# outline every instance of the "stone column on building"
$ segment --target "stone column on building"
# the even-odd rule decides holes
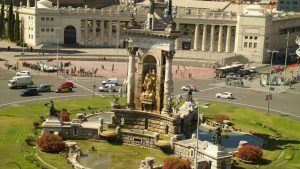
[[[231,31],[232,27],[230,26],[228,26],[227,29],[226,44],[226,52],[230,52],[231,42]]]
[[[211,31],[210,44],[210,50],[212,53],[214,49],[214,45],[215,37],[214,39],[215,29],[215,25],[211,25]]]
[[[180,47],[180,41],[179,36],[177,39],[176,37],[175,44],[175,48],[177,51]],[[176,23],[176,31],[179,31],[180,29],[180,23]]]
[[[218,45],[218,52],[221,52],[223,47],[223,25],[220,25],[219,30]]]
[[[92,42],[93,46],[96,46],[96,21],[94,18],[93,22],[92,27],[93,25],[92,30]]]
[[[202,51],[205,51],[206,50],[206,46],[207,32],[207,25],[204,25],[203,28],[202,44]]]
[[[84,24],[84,46],[87,46],[88,44],[88,21],[89,20],[85,19]]]
[[[120,21],[117,21],[116,28],[117,29],[116,32],[116,43],[117,49],[119,47],[120,37]]]
[[[194,41],[194,50],[198,50],[199,42],[199,24],[196,24],[195,26]]]
[[[134,109],[135,106],[134,101],[135,83],[135,59],[136,53],[138,49],[137,47],[128,47],[129,57],[128,69],[127,84],[127,105],[129,109]]]
[[[111,46],[112,46],[112,20],[109,20],[109,26],[108,30],[109,28],[108,37],[108,45]]]
[[[175,51],[164,51],[163,53],[166,58],[165,72],[164,87],[164,93],[163,106],[162,113],[165,114],[169,114],[171,112],[170,101],[173,86],[172,75],[172,60],[175,53]]]
[[[100,25],[101,23],[100,28],[100,45],[103,46],[104,46],[104,22],[106,21],[102,20],[101,21]]]

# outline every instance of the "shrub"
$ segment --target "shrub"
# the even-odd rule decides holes
[[[44,122],[45,121],[45,117],[43,116],[38,117],[40,118],[40,123]]]
[[[35,146],[35,139],[33,135],[29,135],[25,138],[24,142],[25,141],[27,145],[31,146]]]
[[[263,153],[261,148],[256,146],[248,145],[244,145],[246,146],[243,146],[238,149],[237,156],[239,158],[246,161],[257,162],[261,160]]]
[[[186,160],[184,160],[177,158],[168,158],[164,160],[163,169],[191,169],[191,165],[190,161]]]
[[[65,144],[61,136],[52,134],[50,133],[45,133],[47,134],[43,134],[38,140],[37,143],[42,150],[46,152],[55,153],[59,152],[64,149]]]
[[[69,122],[70,121],[70,117],[69,114],[66,109],[62,109],[58,114],[58,118],[62,120],[64,122]]]
[[[229,117],[226,115],[222,114],[219,114],[215,115],[215,121],[219,123],[223,123],[224,120],[229,120]]]
[[[34,123],[33,121],[33,125],[34,129],[37,129],[40,124],[38,123],[40,122],[35,121]]]

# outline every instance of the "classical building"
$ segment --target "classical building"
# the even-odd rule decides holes
[[[186,1],[178,0],[173,0],[172,4],[174,16],[174,21],[176,25],[176,30],[181,32],[181,36],[176,39],[176,50],[190,50],[187,57],[214,60],[218,61],[227,57],[241,55],[245,56],[250,61],[260,63],[269,62],[270,56],[267,50],[277,50],[285,48],[287,32],[289,32],[291,45],[293,45],[297,35],[300,31],[300,13],[293,12],[287,13],[264,8],[258,5],[239,4],[230,2],[202,1],[190,0]],[[47,0],[39,0],[31,7],[28,0],[27,6],[19,7],[20,14],[24,29],[24,38],[26,43],[31,46],[36,46],[42,44],[76,44],[83,47],[124,47],[127,43],[127,39],[123,28],[127,26],[133,13],[135,19],[145,27],[147,23],[147,11],[142,7],[144,3],[136,3],[130,0],[126,1],[120,1],[120,5],[115,5],[100,9],[96,9],[85,6],[84,8],[60,7],[59,2],[57,6],[53,6],[51,2]],[[175,57],[180,56],[180,52],[176,52]],[[165,0],[155,0],[155,2],[162,2]],[[168,12],[166,8],[164,13]]]
[[[291,11],[296,12],[300,12],[300,1],[298,0],[278,0],[277,5],[277,9],[282,11],[291,12]]]

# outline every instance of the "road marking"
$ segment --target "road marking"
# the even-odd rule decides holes
[[[91,96],[91,94],[87,95],[76,95],[60,96],[50,97],[44,98],[30,99],[31,100],[20,101],[8,103],[2,104],[0,106],[1,107],[9,105],[16,105],[16,104],[29,102],[41,100],[53,99],[58,98],[73,97],[78,97],[87,96]]]
[[[236,102],[225,101],[223,100],[211,99],[200,97],[196,99],[198,99],[203,100],[214,101],[226,103],[240,105],[249,107],[256,108],[264,110],[267,110],[267,108],[262,107],[253,105],[247,104]],[[300,119],[300,116],[285,112],[278,110],[272,109],[268,109],[271,111],[276,112],[280,114],[287,115],[298,118]]]
[[[82,86],[77,83],[76,83],[70,79],[65,78],[60,76],[57,76],[60,78],[67,81],[72,81],[76,86],[77,87],[78,86],[92,93],[101,97],[104,97],[104,95],[99,94],[87,88]],[[96,92],[96,89],[95,90]]]

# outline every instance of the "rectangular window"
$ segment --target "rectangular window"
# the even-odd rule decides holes
[[[51,17],[51,21],[54,21],[54,19],[55,18]]]
[[[257,40],[258,37],[256,36],[255,35],[254,40]]]
[[[138,138],[134,138],[133,141],[138,143],[142,143],[142,139]]]
[[[245,36],[245,39],[248,39],[248,36]]]
[[[40,19],[43,21],[46,19],[43,17]]]
[[[73,134],[74,136],[78,136],[78,129],[76,128],[73,129]]]
[[[49,28],[46,28],[46,32],[49,32]]]
[[[249,48],[252,48],[252,43],[249,43]]]
[[[248,44],[247,42],[244,42],[244,48],[247,48]]]
[[[51,28],[51,32],[54,32],[54,30],[55,29]]]
[[[49,17],[46,17],[46,21],[49,21]]]
[[[296,5],[299,3],[296,1],[294,1],[293,4]]]
[[[257,48],[257,43],[254,43],[253,46],[253,48]]]
[[[43,28],[41,28],[41,31],[44,32],[46,30]]]
[[[250,36],[250,39],[253,39],[253,36]]]
[[[282,1],[284,0],[280,1],[280,4],[284,4],[284,1]]]

